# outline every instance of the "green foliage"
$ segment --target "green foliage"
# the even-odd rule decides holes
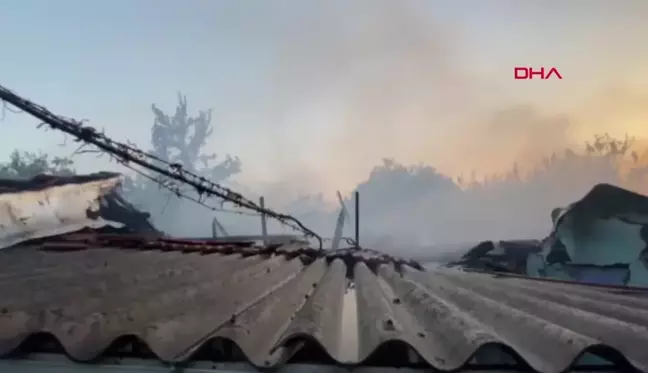
[[[43,153],[21,152],[15,149],[11,154],[8,162],[0,164],[0,178],[7,179],[29,179],[40,174],[46,174],[62,176],[66,176],[73,175],[75,172],[73,167],[74,163],[71,159],[62,157],[54,157],[50,159],[48,155]]]

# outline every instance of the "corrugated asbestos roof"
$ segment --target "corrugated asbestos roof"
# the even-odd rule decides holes
[[[94,174],[62,177],[47,175],[41,175],[29,180],[14,180],[0,179],[0,249],[28,240],[77,231],[84,228],[96,229],[106,227],[131,231],[156,231],[147,220],[148,214],[137,211],[116,192],[122,180],[119,174],[106,172]]]
[[[411,345],[423,363],[444,371],[458,369],[472,361],[476,351],[499,345],[539,372],[560,372],[567,369],[585,352],[630,364],[641,371],[648,371],[648,300],[640,290],[600,287],[488,275],[448,269],[429,273],[413,268],[414,263],[395,261],[370,251],[329,253],[325,256],[311,250],[289,245],[264,249],[206,242],[175,241],[129,236],[76,236],[64,242],[46,242],[34,247],[9,248],[0,252],[0,352],[4,357],[46,349],[49,332],[75,361],[89,361],[117,351],[150,354],[168,363],[203,358],[217,360],[238,354],[258,367],[275,367],[287,362],[308,361],[350,364],[406,364]],[[214,343],[215,336],[234,343]],[[135,335],[143,344],[131,344]],[[349,289],[348,278],[355,284]]]

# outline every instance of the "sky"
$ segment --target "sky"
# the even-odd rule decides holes
[[[236,180],[258,191],[280,187],[286,193],[322,192],[334,199],[335,190],[349,191],[387,156],[405,164],[426,163],[453,177],[474,170],[484,173],[503,171],[514,162],[531,163],[552,150],[579,144],[596,132],[648,136],[648,42],[648,3],[644,0],[580,0],[388,1],[384,0],[323,1],[113,0],[109,1],[49,0],[13,0],[0,4],[0,33],[3,37],[0,76],[0,84],[62,115],[87,121],[117,140],[128,140],[148,149],[153,103],[170,113],[175,109],[177,91],[187,95],[190,110],[213,109],[214,136],[208,142],[210,152],[239,156],[244,168]],[[0,125],[0,160],[15,148],[69,156],[75,148],[61,134],[36,128],[38,123],[24,114],[7,113]],[[513,79],[513,66],[557,67],[564,79],[521,81]],[[74,156],[80,171],[119,168],[91,155]]]

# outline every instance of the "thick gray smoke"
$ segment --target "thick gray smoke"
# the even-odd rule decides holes
[[[470,61],[470,52],[482,39],[467,40],[451,23],[430,15],[431,9],[425,2],[375,1],[333,1],[314,3],[279,2],[231,12],[232,31],[246,54],[258,53],[268,60],[254,76],[262,77],[249,98],[245,118],[260,123],[254,137],[272,145],[272,151],[253,161],[266,165],[273,182],[265,185],[246,185],[244,176],[237,186],[252,196],[263,194],[271,207],[294,213],[325,236],[332,236],[336,214],[335,189],[347,195],[362,182],[362,234],[368,243],[394,242],[386,246],[426,245],[487,239],[540,237],[549,230],[551,209],[578,199],[597,182],[621,183],[617,167],[608,160],[573,157],[565,148],[582,151],[585,139],[612,128],[634,128],[623,121],[631,105],[634,118],[647,118],[646,111],[637,99],[612,100],[573,80],[561,85],[511,85],[509,71],[519,61],[500,59],[505,75],[483,76]],[[258,218],[221,216],[224,223],[237,232],[259,231]],[[590,78],[595,77],[593,65],[599,54],[609,68],[611,61],[596,47],[589,58]],[[177,225],[185,233],[209,227],[210,215],[199,224]],[[431,165],[408,171],[400,169],[399,163]],[[384,158],[395,159],[395,165],[382,164]],[[500,176],[484,185],[483,180],[496,174]],[[533,100],[525,93],[539,91]],[[590,119],[598,124],[588,131]],[[557,151],[554,161],[544,159]],[[583,94],[583,99],[574,100],[575,93]],[[601,87],[616,81],[601,81]],[[595,119],[606,118],[605,124]]]
[[[481,119],[495,109],[500,111],[502,98],[492,94],[494,87],[481,81],[465,69],[469,64],[457,49],[460,39],[451,26],[429,16],[430,9],[422,2],[333,2],[314,4],[290,5],[290,18],[277,9],[255,9],[243,17],[251,24],[242,46],[260,45],[271,46],[270,61],[267,65],[266,80],[259,85],[258,103],[251,106],[258,110],[259,123],[267,123],[261,135],[273,141],[273,153],[268,155],[268,162],[274,165],[277,180],[293,179],[308,172],[309,176],[298,181],[307,188],[350,189],[384,157],[393,157],[408,163],[427,162],[446,169],[456,169],[467,164],[457,159],[472,157],[459,148],[471,147],[473,156],[488,148],[500,149],[500,135],[489,135],[491,124]],[[274,22],[251,22],[257,12],[278,17]],[[465,140],[466,130],[479,137],[479,141]],[[519,136],[523,130],[516,130],[513,136]],[[534,131],[549,135],[552,131]]]

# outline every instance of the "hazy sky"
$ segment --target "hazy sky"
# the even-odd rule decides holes
[[[475,169],[497,171],[516,160],[526,162],[549,150],[584,140],[590,133],[604,131],[647,135],[648,103],[648,2],[644,0],[612,0],[354,1],[316,1],[119,0],[103,1],[58,0],[13,0],[0,4],[0,33],[2,37],[0,83],[60,114],[86,120],[118,140],[128,139],[148,148],[152,102],[172,113],[178,90],[187,95],[191,110],[214,108],[215,136],[209,145],[212,151],[240,156],[244,166],[239,181],[262,188],[271,183],[288,183],[293,190],[331,191],[352,189],[385,156],[407,163],[425,162],[453,175]],[[5,157],[15,148],[69,154],[74,148],[60,146],[62,135],[40,129],[25,115],[10,114],[0,125],[0,156]],[[513,81],[513,69],[515,65],[556,66],[564,77],[561,81]],[[89,155],[75,158],[84,172],[107,166]]]

